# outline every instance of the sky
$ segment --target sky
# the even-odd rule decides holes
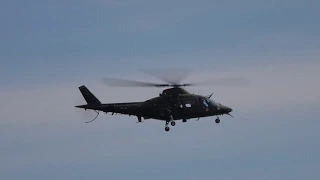
[[[320,85],[317,79],[320,75],[320,26],[318,22],[320,2],[312,0],[271,1],[253,0],[232,1],[206,0],[191,1],[171,0],[154,1],[140,0],[43,1],[38,0],[20,1],[5,1],[0,1],[0,145],[0,178],[14,180],[66,179],[70,180],[81,179],[183,179],[190,180],[201,179],[246,180],[263,179],[282,180],[319,179],[320,125],[318,114],[320,106]],[[115,77],[156,82],[161,81],[141,73],[138,69],[155,67],[192,69],[192,73],[185,79],[184,83],[226,77],[244,77],[251,81],[250,87],[199,87],[185,88],[190,92],[208,95],[214,92],[212,99],[233,108],[233,117],[222,116],[220,125],[214,122],[215,117],[202,118],[198,121],[191,120],[186,123],[179,122],[168,132],[164,131],[165,123],[161,121],[146,120],[142,123],[137,123],[137,117],[100,115],[96,121],[88,124],[84,123],[95,115],[85,114],[73,106],[85,103],[77,87],[85,85],[103,102],[108,103],[146,100],[158,95],[162,88],[121,88],[109,87],[101,83],[102,77]]]

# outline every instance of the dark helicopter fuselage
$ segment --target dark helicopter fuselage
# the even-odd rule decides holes
[[[188,93],[185,89],[178,87],[170,88],[163,91],[159,96],[145,101],[139,102],[117,103],[102,104],[85,86],[80,86],[79,89],[86,100],[88,104],[84,105],[76,106],[76,107],[85,109],[89,109],[98,111],[102,111],[106,113],[118,114],[122,114],[132,116],[137,116],[140,122],[141,118],[148,119],[154,119],[168,121],[170,116],[173,118],[170,120],[185,120],[193,118],[198,118],[212,116],[216,116],[225,114],[229,114],[232,110],[231,108],[216,102],[205,96],[194,94]]]
[[[178,120],[195,118],[211,116],[226,114],[232,111],[232,109],[228,107],[215,102],[212,100],[204,96],[191,94],[181,94],[173,96],[162,96],[151,99],[141,103],[141,113],[145,119],[152,118],[152,119],[167,120],[168,114],[172,115],[174,120]]]

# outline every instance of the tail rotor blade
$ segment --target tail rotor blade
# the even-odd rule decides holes
[[[77,118],[79,118],[79,120],[86,122],[92,120],[94,117],[95,119],[96,113],[92,110],[87,110],[80,108],[74,108],[74,113],[77,114]],[[80,93],[75,100],[75,105],[84,104],[82,105],[86,104],[86,102]]]

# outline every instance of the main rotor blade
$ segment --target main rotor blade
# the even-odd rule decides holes
[[[165,87],[170,85],[168,84],[159,84],[147,82],[138,81],[130,80],[121,79],[111,78],[103,78],[103,83],[107,85],[121,87]]]
[[[237,77],[239,78],[220,78],[212,80],[204,81],[198,83],[194,83],[186,84],[186,86],[224,86],[229,87],[227,86],[236,87],[242,87],[250,85],[250,81],[248,79]]]
[[[191,73],[191,69],[173,68],[152,68],[150,69],[140,69],[140,71],[146,74],[150,75],[167,83],[172,84],[179,84]]]

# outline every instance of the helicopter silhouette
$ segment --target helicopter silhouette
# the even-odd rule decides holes
[[[104,103],[101,103],[99,99],[84,85],[77,87],[80,91],[87,103],[87,104],[74,106],[77,108],[81,108],[87,110],[94,110],[97,114],[93,120],[86,122],[87,123],[94,121],[98,116],[100,112],[126,115],[138,117],[138,122],[143,122],[142,119],[152,119],[165,121],[165,131],[170,131],[169,122],[172,126],[176,126],[176,121],[181,120],[185,122],[190,119],[196,118],[198,120],[204,117],[216,116],[215,122],[220,124],[220,120],[219,116],[226,115],[233,117],[230,113],[234,110],[230,107],[217,102],[211,99],[213,93],[205,96],[188,92],[184,87],[201,85],[234,86],[241,86],[250,84],[248,80],[241,78],[223,78],[197,83],[187,83],[181,84],[180,81],[185,77],[181,76],[173,80],[169,78],[160,77],[153,72],[148,73],[152,75],[166,82],[167,83],[155,83],[122,79],[110,78],[103,78],[103,84],[119,87],[170,87],[164,90],[157,97],[137,102]]]

